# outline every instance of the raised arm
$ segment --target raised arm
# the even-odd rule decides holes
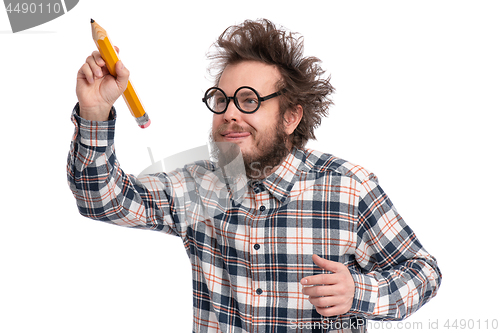
[[[113,104],[126,88],[129,75],[129,71],[119,62],[117,66],[117,78],[111,75],[99,53],[95,50],[78,72],[76,89],[78,102],[73,111],[72,118],[75,128],[67,163],[67,179],[76,201],[79,211],[83,216],[98,220],[129,227],[156,230],[181,236],[186,232],[181,225],[184,199],[183,195],[186,181],[182,174],[177,177],[175,187],[180,190],[175,193],[172,181],[164,174],[148,176],[138,179],[122,170],[115,155],[114,140],[116,114]],[[176,214],[171,213],[176,202]]]

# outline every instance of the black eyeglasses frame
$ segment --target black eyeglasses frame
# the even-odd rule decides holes
[[[234,103],[238,110],[246,114],[251,114],[256,112],[260,107],[262,102],[273,98],[278,96],[282,94],[282,92],[278,91],[267,96],[261,97],[255,89],[251,87],[247,86],[242,86],[237,89],[232,97],[228,97],[222,89],[218,87],[212,87],[207,90],[202,100],[210,111],[216,114],[222,114],[226,112],[229,106],[230,101],[233,100]],[[241,89],[248,89],[254,92],[257,97],[258,104],[255,110],[251,111],[246,111],[241,108],[238,101],[235,97]],[[226,106],[223,111],[219,111],[219,112],[212,110],[208,103],[209,96],[207,96],[209,92],[214,89],[220,91],[224,96],[226,100]]]

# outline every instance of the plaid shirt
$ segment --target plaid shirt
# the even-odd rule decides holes
[[[211,161],[200,161],[168,173],[159,173],[138,178],[123,172],[115,156],[113,139],[116,118],[105,122],[92,122],[78,117],[78,104],[73,111],[72,119],[76,127],[68,159],[68,181],[81,214],[90,218],[129,227],[156,230],[181,237],[192,265],[193,281],[193,332],[365,332],[364,319],[397,320],[409,316],[435,295],[440,284],[441,275],[435,259],[425,251],[413,232],[405,223],[379,185],[376,176],[361,167],[330,155],[311,150],[294,149],[276,171],[262,181],[246,182],[243,177],[228,179]],[[318,314],[301,290],[300,279],[306,276],[327,273],[313,263],[311,256],[315,253],[327,259],[343,263],[350,269],[355,285],[354,301],[349,312],[341,316],[325,318]]]

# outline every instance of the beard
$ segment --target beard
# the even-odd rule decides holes
[[[221,125],[215,132],[218,133],[228,130],[243,132],[245,131],[250,132],[252,137],[255,138],[255,144],[249,152],[241,152],[240,148],[237,144],[229,142],[218,142],[214,141],[214,133],[213,129],[210,135],[210,142],[212,149],[212,156],[217,160],[220,167],[226,166],[230,164],[237,165],[243,164],[246,176],[251,179],[262,179],[268,176],[274,168],[280,164],[285,158],[289,152],[287,145],[287,135],[282,122],[278,121],[273,131],[262,133],[257,139],[254,128],[246,129],[238,125],[233,124],[232,126],[225,124]],[[233,162],[239,157],[243,159],[243,163]],[[244,172],[241,169],[239,173]]]

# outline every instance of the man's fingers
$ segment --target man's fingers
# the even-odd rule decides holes
[[[328,296],[326,297],[309,297],[308,301],[314,306],[317,312],[324,316],[330,316],[343,314],[349,311],[353,301],[346,301],[345,297]]]
[[[333,284],[335,285],[323,285],[307,287],[303,287],[302,290],[303,294],[312,297],[333,296],[342,295],[346,292],[345,287],[341,285],[337,285]]]
[[[324,286],[303,287],[302,290],[303,294],[312,297],[328,296],[332,296],[334,295],[333,291],[332,286],[328,285]]]
[[[335,316],[340,315],[346,313],[349,309],[346,310],[346,308],[342,306],[338,305],[340,306],[324,307],[316,307],[316,311],[320,314],[325,317]]]
[[[86,79],[90,84],[94,83],[94,75],[88,63],[85,63],[80,69],[78,72],[77,79]]]
[[[332,285],[338,283],[340,279],[338,275],[334,274],[317,274],[319,275],[314,275],[306,277],[305,277],[300,281],[302,285],[306,286],[319,285]]]
[[[96,51],[94,52],[93,52],[91,56],[87,57],[86,62],[87,66],[88,65],[92,72],[94,76],[98,77],[102,77],[103,75],[101,67],[101,61],[104,62],[101,57],[100,59],[100,54],[98,59],[96,59],[96,52],[99,53]],[[104,66],[106,64],[105,63],[102,65]]]
[[[322,308],[331,307],[344,304],[345,300],[341,297],[329,296],[325,296],[327,297],[310,297],[308,301],[316,307]]]
[[[104,67],[105,66],[105,62],[103,58],[101,56],[99,52],[100,51],[93,51],[92,53],[92,57],[97,65],[100,67]]]
[[[317,312],[324,316],[329,316],[342,314],[347,312],[351,308],[354,292],[354,283],[348,268],[343,264],[322,258],[317,255],[313,255],[312,259],[315,264],[321,268],[332,273],[305,276],[300,282],[304,286],[302,289],[303,294],[308,295],[310,303],[315,306]]]
[[[335,298],[333,297],[311,297],[308,301],[316,307],[322,308],[329,307],[334,305],[333,302],[335,302]]]

